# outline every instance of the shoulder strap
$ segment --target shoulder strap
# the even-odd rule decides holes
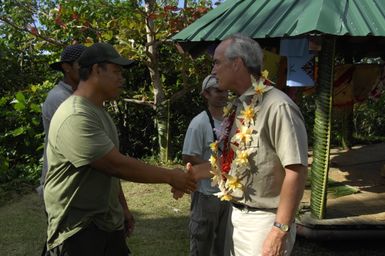
[[[209,118],[212,129],[214,141],[218,140],[217,139],[217,137],[214,129],[215,129],[214,121],[210,112],[207,108],[206,110],[205,110]]]

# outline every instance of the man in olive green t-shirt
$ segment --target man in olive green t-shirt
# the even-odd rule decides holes
[[[104,101],[116,98],[120,94],[124,81],[121,68],[129,65],[133,62],[120,56],[111,45],[103,43],[97,43],[84,51],[79,59],[80,71],[80,83],[74,94],[61,104],[52,119],[49,134],[47,150],[48,168],[44,189],[44,198],[48,215],[47,244],[48,251],[46,255],[114,255],[118,256],[129,255],[129,251],[125,242],[123,227],[123,211],[120,201],[119,195],[121,191],[120,178],[135,182],[152,183],[168,183],[176,189],[182,190],[188,193],[196,189],[196,183],[190,173],[185,173],[177,169],[172,170],[148,165],[140,161],[122,154],[118,151],[119,145],[117,130],[110,116],[103,108]]]

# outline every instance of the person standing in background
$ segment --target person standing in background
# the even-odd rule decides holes
[[[79,65],[77,61],[81,54],[86,48],[84,45],[80,44],[68,45],[70,46],[65,47],[61,55],[60,61],[49,64],[53,70],[59,71],[63,73],[63,78],[49,91],[47,96],[42,106],[42,119],[45,137],[44,138],[43,166],[40,181],[40,185],[37,189],[38,193],[42,196],[45,177],[47,170],[47,165],[46,148],[50,123],[53,115],[62,102],[70,96],[77,87],[79,80]]]
[[[210,256],[216,256],[225,255],[226,246],[225,239],[228,218],[231,207],[230,202],[222,201],[214,194],[219,192],[218,188],[212,186],[210,178],[199,181],[197,191],[193,192],[191,196],[191,208],[189,228],[190,236],[190,255],[193,256],[205,255]],[[216,78],[212,75],[208,75],[203,81],[202,86],[201,95],[207,103],[207,109],[193,118],[188,127],[184,141],[182,155],[184,164],[189,163],[194,165],[208,162],[211,154],[210,144],[217,140],[220,135],[221,125],[223,118],[223,108],[227,105],[228,92],[219,89]]]

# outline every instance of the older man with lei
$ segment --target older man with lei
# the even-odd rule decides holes
[[[231,222],[233,229],[232,234],[228,235],[232,242],[232,247],[230,255],[245,255],[249,256],[266,255],[290,255],[295,239],[295,214],[303,194],[307,172],[307,136],[303,118],[299,109],[287,95],[272,86],[266,75],[261,73],[261,68],[263,57],[259,44],[246,36],[236,34],[227,38],[219,44],[215,51],[213,73],[217,77],[220,90],[230,90],[236,94],[236,99],[225,108],[223,125],[224,131],[218,140],[211,145],[213,153],[210,159],[210,164],[186,166],[198,179],[212,176],[213,184],[219,185],[220,191],[217,195],[223,200],[231,200],[233,207]],[[217,150],[217,145],[222,142],[226,145],[222,151]]]

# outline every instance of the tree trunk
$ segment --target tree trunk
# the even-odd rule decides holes
[[[165,97],[161,82],[159,68],[159,57],[155,33],[154,25],[152,20],[148,15],[146,23],[146,36],[147,42],[148,66],[152,83],[153,83],[154,103],[156,114],[156,123],[158,132],[159,152],[160,161],[165,162],[169,160],[168,152],[169,142],[169,126],[168,101],[165,100]],[[145,9],[147,14],[149,14],[154,10],[155,0],[145,0]]]
[[[159,157],[161,161],[165,163],[169,161],[169,131],[170,133],[169,126],[169,118],[170,114],[169,110],[170,106],[170,100],[166,100],[162,102],[162,103],[158,105],[157,110],[157,117],[156,115],[157,121],[158,138],[159,148]]]
[[[341,143],[343,149],[348,150],[350,149],[352,145],[353,131],[353,104],[346,106],[343,110],[343,114],[341,132],[342,130]]]

